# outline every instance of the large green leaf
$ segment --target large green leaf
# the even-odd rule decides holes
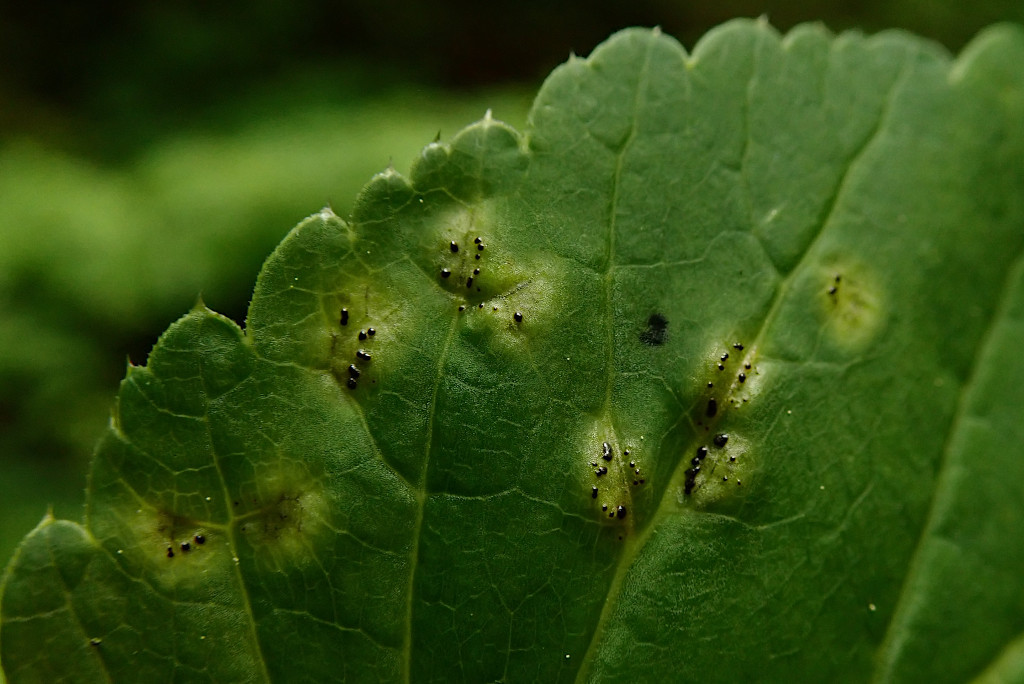
[[[734,22],[708,35],[690,55],[657,31],[629,30],[555,71],[537,97],[525,135],[487,117],[446,144],[428,145],[407,180],[391,170],[371,180],[348,222],[325,210],[299,225],[264,265],[244,331],[201,305],[167,330],[144,367],[129,368],[109,430],[94,458],[84,525],[46,518],[21,546],[5,575],[0,650],[10,681],[323,680],[512,681],[835,680],[958,681],[979,673],[1021,679],[1024,624],[1024,366],[1015,347],[1024,332],[1024,34],[1001,27],[982,35],[954,62],[934,46],[902,34],[829,36],[818,27],[801,27],[782,39],[763,23]]]

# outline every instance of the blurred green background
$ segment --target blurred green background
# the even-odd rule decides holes
[[[50,507],[60,517],[80,518],[88,456],[105,422],[127,359],[141,364],[158,335],[201,295],[210,307],[243,322],[250,293],[262,261],[296,221],[328,204],[344,217],[363,183],[390,163],[405,172],[420,149],[440,132],[444,140],[491,108],[495,117],[522,128],[532,95],[546,74],[573,51],[585,55],[611,32],[629,25],[658,25],[689,47],[709,28],[732,17],[765,15],[782,31],[802,21],[820,20],[833,30],[906,28],[957,50],[982,27],[1002,19],[1024,23],[1022,0],[936,1],[847,0],[674,2],[667,0],[478,3],[460,0],[426,3],[323,2],[316,0],[133,2],[54,2],[0,4],[0,563]]]

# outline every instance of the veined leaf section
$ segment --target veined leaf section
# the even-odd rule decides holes
[[[984,66],[1024,45],[1019,35],[981,42],[956,62],[907,35],[829,37],[820,27],[799,27],[783,39],[761,22],[733,22],[711,33],[690,54],[657,31],[629,30],[555,71],[540,91],[524,136],[488,116],[449,142],[426,146],[407,180],[389,169],[366,185],[348,222],[326,209],[297,226],[268,260],[257,283],[245,330],[200,306],[167,330],[144,367],[128,369],[109,431],[93,461],[85,526],[46,519],[25,541],[4,577],[0,654],[11,682],[80,677],[89,680],[291,680],[614,681],[712,678],[869,677],[929,510],[942,511],[936,486],[961,392],[1022,240],[1020,101],[1021,78]],[[42,643],[59,644],[66,658],[48,658]],[[902,607],[900,626],[925,623]],[[968,672],[996,656],[981,649]],[[907,586],[932,598],[920,577]]]

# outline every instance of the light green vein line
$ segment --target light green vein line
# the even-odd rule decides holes
[[[642,91],[644,90],[650,66],[651,55],[659,37],[656,33],[649,40],[643,64],[637,76],[637,81],[632,106],[630,131],[617,156],[610,205],[608,251],[603,275],[605,288],[604,299],[607,355],[606,364],[607,385],[603,411],[606,416],[611,414],[614,385],[615,357],[613,288],[614,278],[618,204],[620,199],[622,169],[625,156],[636,136],[636,127]],[[576,682],[580,682],[599,642],[598,634],[602,631],[607,609],[607,596],[599,621],[592,635],[584,656],[580,661],[580,668],[577,672]]]
[[[877,682],[892,681],[895,663],[903,647],[904,630],[897,633],[896,628],[908,619],[907,615],[913,608],[908,587],[914,579],[919,576],[924,563],[925,543],[932,536],[932,532],[941,525],[942,505],[945,500],[939,493],[952,492],[957,489],[950,481],[950,463],[954,436],[960,431],[962,422],[969,417],[970,403],[973,398],[972,390],[979,374],[989,360],[989,350],[999,324],[1005,319],[1014,295],[1012,284],[1024,266],[1024,256],[1019,255],[1008,270],[1004,281],[1002,297],[992,316],[978,345],[971,370],[960,389],[957,408],[944,441],[938,472],[927,515],[898,595],[897,603],[891,615],[884,639],[878,651],[878,665],[873,680]]]
[[[252,612],[251,600],[241,572],[240,563],[234,559],[238,559],[238,547],[235,532],[235,516],[228,503],[232,500],[215,446],[207,408],[206,417],[206,430],[210,445],[210,451],[222,488],[223,499],[228,510],[228,522],[226,530],[226,534],[232,557],[232,564],[235,577],[248,620],[250,633],[253,645],[256,650],[255,656],[261,671],[263,681],[267,682],[271,681],[257,631],[255,618]],[[200,366],[199,376],[203,381],[204,396],[209,397],[205,382],[205,374],[203,366],[203,354],[196,355]]]
[[[818,231],[805,248],[800,260],[780,283],[773,302],[764,318],[751,349],[756,351],[778,313],[791,285],[831,222],[844,194],[853,170],[885,129],[895,94],[904,83],[910,72],[908,58],[890,90],[875,127],[856,151],[852,154],[820,221]],[[689,462],[685,459],[681,459],[663,492],[659,505],[650,521],[636,536],[626,539],[624,548],[618,559],[613,577],[587,652],[576,678],[577,684],[586,681],[584,670],[592,665],[596,648],[618,603],[618,598],[622,591],[626,576],[657,527],[656,522],[680,511],[671,494]]]
[[[417,513],[412,532],[413,546],[410,558],[409,578],[406,592],[407,594],[406,627],[403,643],[402,679],[406,682],[411,682],[411,653],[412,643],[413,593],[418,564],[420,541],[427,494],[427,477],[431,450],[433,445],[433,430],[438,397],[443,371],[456,329],[458,317],[453,316],[443,345],[439,357],[427,423],[426,445],[420,479],[420,488],[415,493],[417,500]]]

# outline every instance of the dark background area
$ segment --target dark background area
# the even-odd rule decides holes
[[[420,148],[441,130],[446,138],[493,106],[496,116],[522,127],[531,97],[547,73],[573,52],[584,56],[615,30],[633,25],[658,26],[690,48],[705,31],[729,18],[766,16],[782,32],[803,21],[820,21],[833,30],[902,28],[935,40],[956,52],[982,27],[997,21],[1024,22],[1022,0],[938,1],[847,0],[676,2],[664,0],[484,3],[455,0],[427,3],[322,2],[317,0],[133,2],[0,3],[0,502],[0,563],[51,505],[58,516],[79,518],[89,453],[105,421],[127,358],[141,364],[157,336],[202,293],[208,305],[242,322],[259,265],[292,225],[327,202],[344,215],[364,181],[391,162],[404,171]]]
[[[835,31],[855,28],[870,32],[897,26],[939,41],[955,52],[983,26],[1000,20],[1024,21],[1024,4],[1017,0],[983,0],[968,3],[951,0],[803,0],[690,2],[667,0],[603,0],[556,2],[541,0],[489,3],[454,0],[439,2],[324,2],[320,0],[133,2],[102,0],[86,3],[67,1],[47,3],[4,3],[0,11],[0,122],[6,131],[28,131],[106,158],[127,154],[162,132],[211,107],[228,107],[231,96],[298,73],[344,71],[363,93],[392,82],[414,82],[447,89],[473,89],[485,85],[511,82],[536,84],[571,51],[584,55],[613,31],[631,25],[658,26],[690,47],[709,28],[732,17],[765,15],[781,31],[803,21],[821,21]]]

